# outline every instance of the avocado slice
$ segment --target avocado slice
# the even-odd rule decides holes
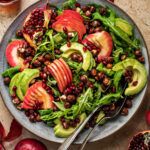
[[[125,91],[125,95],[128,96],[138,94],[145,86],[147,82],[147,72],[144,66],[139,62],[135,59],[131,58],[127,58],[127,59],[123,61],[118,63],[113,67],[113,71],[117,71],[121,69],[125,70],[123,71],[128,70],[132,70],[133,74],[133,80],[132,82],[128,84],[128,88]],[[133,83],[134,81],[138,81],[138,84],[135,86],[133,86]]]
[[[35,78],[39,77],[40,73],[41,72],[37,69],[26,69],[25,68],[24,73],[26,73],[26,74],[23,78],[20,84],[21,90],[23,93],[24,96],[28,90],[30,82]]]
[[[125,20],[121,18],[116,18],[115,21],[115,25],[125,32],[130,36],[132,36],[132,31],[133,29],[131,25]]]
[[[76,51],[82,55],[83,59],[83,63],[82,67],[84,71],[87,71],[90,66],[91,62],[91,56],[92,56],[90,51],[88,50],[87,50],[84,52],[83,48],[85,47],[83,45],[79,43],[73,42],[70,47],[66,46],[68,45],[66,44],[59,49],[64,53],[65,53],[63,57],[67,58],[73,53]]]
[[[17,90],[16,88],[16,93],[20,100],[24,100],[23,99],[24,96],[20,86],[20,84],[25,74],[24,71],[20,73],[17,79],[16,84]]]
[[[102,111],[100,111],[96,121],[97,124],[105,115]],[[99,124],[102,125],[106,123],[106,119],[104,120]]]
[[[15,74],[11,80],[11,81],[9,85],[9,90],[11,97],[14,93],[13,88],[16,84],[16,82],[18,78],[18,77],[21,73],[22,72]]]
[[[60,121],[56,120],[56,123],[59,123],[54,127],[55,135],[62,138],[66,138],[72,134],[75,130],[77,127],[78,129],[78,127],[86,118],[87,117],[85,113],[84,113],[79,116],[80,120],[80,123],[77,124],[76,128],[69,127],[68,129],[64,129]]]

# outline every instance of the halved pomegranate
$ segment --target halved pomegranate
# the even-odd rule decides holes
[[[52,9],[47,9],[46,7],[44,8],[39,8],[35,9],[30,13],[29,14],[25,20],[23,26],[23,35],[26,40],[30,45],[30,46],[35,48],[37,47],[37,43],[42,39],[40,38],[46,30],[47,28],[48,30],[48,25],[50,21],[52,13]]]
[[[55,60],[54,62],[47,66],[49,70],[52,75],[57,81],[59,90],[61,91],[59,92],[63,92],[67,87],[68,86],[72,83],[72,75],[70,70],[68,66],[65,61],[61,58],[59,60]]]
[[[17,66],[21,66],[21,70],[20,68],[21,71],[27,68],[28,68],[29,64],[30,63],[24,63],[24,59],[21,57],[19,55],[17,50],[18,48],[24,46],[22,45],[26,43],[26,42],[22,40],[16,40],[14,41],[13,41],[7,46],[6,51],[6,56],[7,60],[10,65],[10,66],[14,67]]]
[[[42,82],[37,82],[31,86],[28,90],[26,94],[23,99],[23,108],[26,109],[34,109],[38,102],[39,105],[41,102],[40,109],[49,109],[54,107],[52,106],[54,106],[52,101],[54,100],[53,96],[52,95],[47,93],[47,92],[42,86]]]
[[[126,150],[149,150],[150,148],[150,130],[144,130],[146,131],[142,131],[133,136],[128,145],[128,149]]]
[[[98,55],[98,59],[99,61],[103,58],[110,56],[113,48],[113,41],[111,37],[108,32],[104,31],[100,32],[98,32],[93,34],[89,34],[82,42],[84,45],[88,45],[87,44],[88,41],[92,43],[98,48],[100,49],[100,51]]]

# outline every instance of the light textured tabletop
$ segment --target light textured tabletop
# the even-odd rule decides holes
[[[126,150],[128,142],[132,136],[134,134],[138,132],[138,131],[150,129],[150,126],[148,126],[145,120],[145,113],[149,106],[150,96],[150,90],[149,90],[146,95],[144,100],[140,108],[131,120],[122,128],[116,133],[100,141],[88,144],[86,150]],[[147,44],[149,52],[150,52],[150,8],[149,10],[150,4],[150,0],[115,0],[115,4],[117,5],[126,11],[136,23],[142,32],[143,35]],[[26,130],[24,128],[22,136],[18,138],[18,139],[14,141],[9,143],[5,143],[6,147],[7,150],[13,150],[14,147],[19,140],[26,138],[34,138],[38,139],[44,143],[45,143],[48,149],[49,150],[56,150],[59,145],[59,144],[54,143],[43,140],[34,135],[30,133]],[[9,128],[11,121],[13,117],[12,116],[7,109],[4,104],[1,97],[0,98],[0,120],[4,125],[6,129],[7,133]],[[11,15],[7,17],[2,15],[0,15],[0,40],[1,40],[8,27],[11,23],[15,16],[12,12]],[[24,10],[26,8],[38,0],[22,0],[20,5],[20,11]],[[77,150],[78,146],[75,145],[71,147],[71,150]],[[0,8],[0,12],[2,11]]]

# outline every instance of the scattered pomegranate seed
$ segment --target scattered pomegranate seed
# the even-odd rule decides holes
[[[76,84],[72,83],[70,84],[73,86]]]
[[[78,3],[75,4],[76,7],[80,7],[81,5]]]
[[[42,85],[43,88],[46,88],[46,84],[44,82]]]
[[[79,123],[80,121],[79,117],[78,119],[77,117],[75,120],[76,123]]]
[[[79,87],[79,88],[82,92],[83,88],[83,87]]]
[[[50,88],[47,86],[45,89],[48,91]]]
[[[109,89],[109,93],[113,92],[111,91],[113,90]]]
[[[98,49],[97,48],[97,52],[100,52],[102,50]]]
[[[82,81],[80,84],[79,82],[79,86],[82,87],[83,85]]]
[[[57,102],[59,102],[61,100],[58,98],[54,100]]]
[[[78,43],[82,43],[82,41],[80,40],[78,40]]]
[[[65,122],[65,119],[63,118],[61,118],[61,122]]]
[[[43,79],[43,72],[40,72],[40,75]]]
[[[13,93],[12,98],[15,98],[16,96],[16,94],[14,94]]]
[[[84,53],[85,51],[86,53],[87,47],[84,46],[83,49]]]
[[[74,74],[75,72],[75,70],[70,71]]]
[[[133,86],[136,86],[138,83],[138,81],[134,81],[133,84]]]
[[[102,86],[102,89],[105,90],[106,90],[106,88],[103,84]]]
[[[103,63],[105,65],[108,63],[104,60]]]
[[[88,50],[91,51],[93,49],[90,47],[88,47]]]
[[[24,60],[23,64],[25,65],[29,62],[27,60]]]
[[[37,99],[35,102],[36,105],[39,105],[39,101]]]
[[[117,92],[116,91],[116,87],[114,85],[112,89],[113,93]]]
[[[46,80],[44,79],[41,81],[44,83],[46,83]]]
[[[93,88],[93,84],[91,84],[90,87]]]
[[[66,34],[68,31],[69,30],[65,27],[63,27],[63,30]]]
[[[67,46],[70,47],[71,47],[71,42],[67,42]]]
[[[71,93],[71,89],[69,88],[67,88],[67,92],[70,93]]]
[[[15,91],[16,91],[17,87],[15,85],[12,90]]]
[[[109,0],[110,2],[114,3],[114,0]]]

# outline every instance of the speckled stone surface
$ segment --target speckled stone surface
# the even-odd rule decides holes
[[[101,141],[88,144],[86,148],[88,150],[90,150],[94,148],[96,150],[125,150],[127,147],[128,142],[132,135],[139,131],[144,130],[146,130],[150,128],[147,124],[144,117],[145,113],[149,106],[149,102],[150,92],[148,92],[140,108],[134,117],[121,129],[116,133]],[[150,52],[150,19],[149,21],[150,15],[150,11],[149,9],[150,5],[150,1],[148,0],[116,0],[115,3],[116,4],[127,12],[136,23],[142,32],[146,41],[148,47]],[[8,131],[12,117],[5,106],[4,105],[1,98],[0,99],[0,120],[4,125],[6,129],[6,131]],[[9,25],[15,17],[15,13],[10,12],[12,13],[6,17],[2,16],[4,15],[0,15],[0,41],[4,33],[7,29]],[[12,150],[14,146],[20,139],[27,138],[27,137],[31,138],[31,137],[39,139],[39,138],[30,133],[24,129],[23,132],[22,136],[18,139],[10,143],[6,143],[6,149],[8,150]],[[23,10],[27,7],[33,3],[37,1],[38,0],[22,0],[20,9]],[[45,141],[41,139],[47,146],[49,150],[56,150],[59,144],[57,144],[50,142]],[[72,146],[71,149],[73,150],[78,149],[78,146]],[[0,8],[0,14],[1,14],[2,10],[2,8]]]

